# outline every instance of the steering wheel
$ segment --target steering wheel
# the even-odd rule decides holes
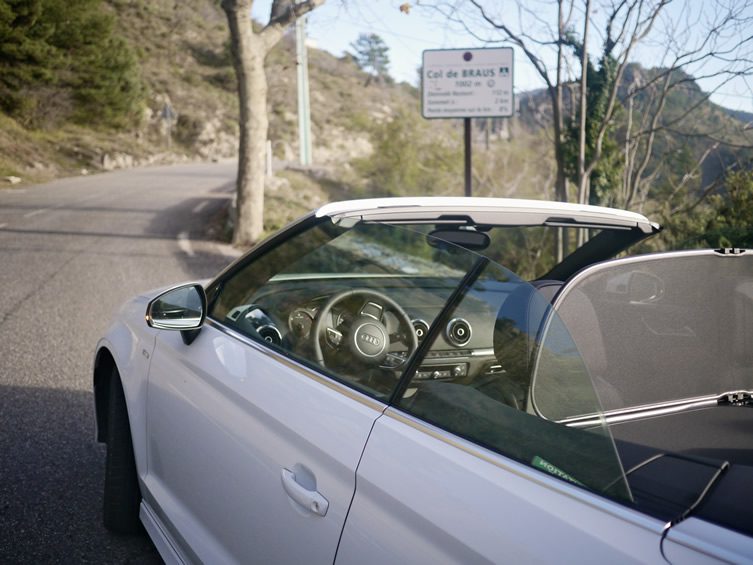
[[[404,359],[390,368],[398,367],[418,349],[418,340],[408,315],[399,304],[381,292],[362,289],[354,289],[340,292],[332,296],[318,311],[312,331],[314,360],[322,366],[326,366],[320,340],[322,336],[337,347],[347,347],[356,360],[368,365],[380,365],[387,356],[392,337],[384,320],[384,311],[389,310],[397,317],[400,325],[406,330],[403,334],[408,337],[408,350]],[[332,310],[338,303],[354,297],[362,297],[364,301],[357,314],[356,318],[345,333],[328,326],[327,321]]]

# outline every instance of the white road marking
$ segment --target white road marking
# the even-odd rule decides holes
[[[194,215],[199,213],[206,208],[209,203],[209,202],[205,200],[205,201],[201,202],[194,207],[193,211]]]
[[[177,239],[178,245],[181,250],[189,256],[192,257],[195,255],[192,245],[187,232],[183,231],[178,234]]]
[[[30,218],[37,215],[41,214],[49,210],[49,208],[43,208],[45,209],[40,209],[24,214],[23,218]]]
[[[84,203],[99,199],[100,199],[104,196],[108,196],[107,194],[103,194],[97,193],[98,194],[91,195],[78,199],[73,200],[68,203],[62,203],[52,206],[45,208],[35,210],[24,214],[23,218],[30,218],[43,213],[50,211],[59,209],[65,206],[70,206]]]
[[[7,225],[7,223],[3,223],[1,224],[0,225],[0,229],[2,229],[6,227]]]

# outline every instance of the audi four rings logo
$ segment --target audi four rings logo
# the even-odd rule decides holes
[[[360,340],[375,346],[379,346],[380,344],[380,340],[376,337],[366,333],[362,333],[358,336]]]

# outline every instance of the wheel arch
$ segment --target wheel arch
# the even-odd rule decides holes
[[[96,440],[102,443],[106,443],[108,420],[108,413],[109,393],[113,369],[117,369],[116,363],[112,354],[106,347],[101,347],[96,354],[93,375],[93,385],[95,405]]]

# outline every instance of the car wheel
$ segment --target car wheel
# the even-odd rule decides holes
[[[141,498],[138,482],[129,422],[124,392],[117,370],[113,369],[109,390],[107,437],[107,446],[104,494],[104,524],[107,529],[116,533],[129,534],[141,531],[141,524],[139,518],[139,510]]]

